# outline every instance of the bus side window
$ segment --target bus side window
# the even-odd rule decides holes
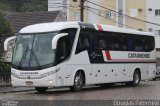
[[[60,63],[67,59],[68,58],[70,54],[70,50],[67,48],[70,48],[69,45],[70,47],[69,43],[69,39],[68,38],[70,37],[66,36],[61,38],[58,40],[58,41],[56,53],[56,64]]]
[[[65,29],[60,32],[63,33],[68,33],[68,38],[69,36],[68,41],[68,45],[70,45],[68,49],[67,48],[69,55],[71,54],[71,50],[73,46],[74,41],[77,30],[76,28],[68,28],[70,29]]]
[[[154,38],[152,37],[146,37],[143,42],[144,42],[144,50],[147,52],[149,52],[154,49]]]
[[[128,51],[133,51],[134,48],[132,47],[134,46],[133,43],[133,36],[129,34],[126,34],[126,35],[128,38],[127,42],[128,46]]]
[[[128,41],[126,40],[128,40],[126,35],[124,34],[123,34],[121,35],[120,36],[119,42],[120,46],[120,50],[125,51],[129,50],[128,49]]]
[[[93,42],[93,36],[91,31],[81,30],[78,41],[76,50],[76,54],[77,54],[83,51],[87,50],[91,50],[93,47],[92,40]]]
[[[108,32],[108,40],[109,46],[109,50],[119,50],[120,49],[119,38],[118,34],[116,33],[114,33]]]
[[[137,51],[144,51],[144,48],[143,45],[144,47],[143,42],[143,38],[141,37],[135,37],[134,40],[134,50]]]
[[[106,50],[107,49],[106,42],[106,33],[104,32],[98,32],[97,35],[97,41],[98,45],[96,46],[99,46],[95,48],[97,49]]]

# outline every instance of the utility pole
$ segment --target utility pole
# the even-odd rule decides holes
[[[84,22],[82,21],[84,21],[84,4],[85,0],[80,0],[80,21]]]

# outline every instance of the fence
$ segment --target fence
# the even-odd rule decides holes
[[[0,73],[0,86],[10,86],[11,84],[11,73],[7,71],[8,72],[2,71]]]
[[[11,84],[11,75],[10,64],[8,63],[4,63],[0,62],[1,66],[0,64],[0,86],[10,86]]]

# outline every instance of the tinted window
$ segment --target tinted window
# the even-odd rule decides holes
[[[154,37],[150,37],[148,36],[143,39],[144,51],[148,52],[153,50],[154,48]]]
[[[77,29],[64,29],[66,30],[62,30],[61,33],[68,33],[68,35],[63,37],[59,39],[57,44],[56,59],[56,64],[60,63],[67,59],[71,54],[71,51],[73,44]]]
[[[150,36],[146,36],[138,35],[129,34],[119,33],[107,32],[107,39],[109,50],[120,51],[131,51],[148,52],[154,49],[154,37]]]
[[[144,37],[139,36],[135,36],[134,39],[134,51],[144,51],[143,38]]]
[[[78,29],[65,29],[60,32],[62,33],[68,33],[68,38],[69,36],[68,41],[68,45],[70,45],[68,49],[68,50],[70,53],[73,46],[73,44],[77,30]]]
[[[147,52],[152,51],[154,48],[154,37],[148,36],[134,36],[134,51],[138,51]]]
[[[97,32],[97,42],[96,49],[104,49],[102,50],[107,49],[107,37],[105,32]]]
[[[76,53],[78,53],[85,50],[105,50],[122,51],[131,51],[144,52],[148,52],[154,49],[154,37],[150,36],[140,35],[129,34],[125,33],[107,32],[92,31],[86,30],[87,31],[81,30],[80,35],[77,46]]]
[[[81,30],[78,41],[77,45],[76,52],[77,53],[87,50],[93,50],[93,35],[92,31],[82,30]]]
[[[68,58],[70,54],[70,49],[67,48],[70,48],[68,36],[66,36],[61,38],[58,40],[56,55],[56,64],[60,63]]]
[[[120,41],[119,43],[120,36],[116,33],[114,33],[108,32],[108,40],[109,50],[120,50]]]
[[[127,51],[128,49],[128,38],[126,34],[121,34],[119,38],[119,44],[120,46],[119,50],[123,51]]]

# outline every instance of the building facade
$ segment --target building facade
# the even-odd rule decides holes
[[[100,23],[105,24],[121,27],[127,28],[131,28],[144,31],[148,31],[146,29],[146,22],[144,21],[147,21],[146,16],[147,12],[146,11],[146,7],[148,2],[145,0],[103,0],[94,0],[90,1],[85,1],[84,4],[84,22]],[[57,9],[62,11],[66,13],[67,19],[69,21],[80,21],[80,0],[48,0],[48,10],[50,11],[57,10]]]
[[[160,36],[160,6],[160,0],[96,0],[86,1],[84,0],[84,22],[100,23],[105,24],[121,27],[126,28],[138,29],[137,30],[152,32],[156,35]],[[80,0],[48,0],[48,11],[51,11],[60,10],[64,12],[66,16],[68,21],[80,21]],[[157,24],[159,25],[154,25]]]
[[[84,0],[84,22],[99,23],[116,26],[125,28],[129,28],[136,29],[142,31],[146,31],[154,33],[156,35],[160,36],[160,20],[160,0],[92,0],[88,1]],[[48,10],[51,11],[56,10],[60,10],[64,12],[66,16],[68,21],[80,21],[80,0],[48,0]],[[160,46],[158,43],[159,47],[160,49]]]
[[[146,10],[147,16],[146,15],[147,21],[149,21],[160,25],[160,0],[147,0]],[[160,26],[151,24],[148,23],[146,26],[147,31],[152,32],[156,35],[160,36]]]
[[[160,48],[160,0],[89,0],[89,2],[84,0],[84,22],[98,23],[116,26],[126,28],[137,29],[135,30],[146,31],[151,32],[157,35],[155,41],[156,39],[156,48]],[[48,0],[48,10],[51,11],[53,10],[53,4],[50,4],[54,2],[56,3],[57,1],[62,3],[59,6],[61,6],[59,9],[62,11],[67,10],[66,14],[68,22],[69,21],[80,21],[80,0]],[[158,63],[160,66],[160,49],[157,49],[157,55],[156,53],[159,62]],[[66,3],[68,4],[63,4]],[[57,4],[54,5],[56,5],[58,6]]]
[[[48,11],[60,11],[58,10],[62,11],[65,16],[67,16],[67,0],[48,0]]]
[[[157,53],[156,51],[157,62],[157,66],[160,66],[160,26],[159,27],[160,24],[160,0],[146,0],[147,4],[146,2],[146,20],[150,22],[152,22],[158,24],[159,24],[159,25],[156,25],[147,23],[146,26],[146,30],[155,34],[156,38],[155,36],[156,44],[156,49]]]
[[[125,0],[125,7],[126,5],[125,9],[126,9],[125,11],[127,16],[125,16],[125,25],[126,25],[133,28],[134,29],[136,29],[142,31],[146,31],[146,21],[145,23],[146,19],[146,0]]]

